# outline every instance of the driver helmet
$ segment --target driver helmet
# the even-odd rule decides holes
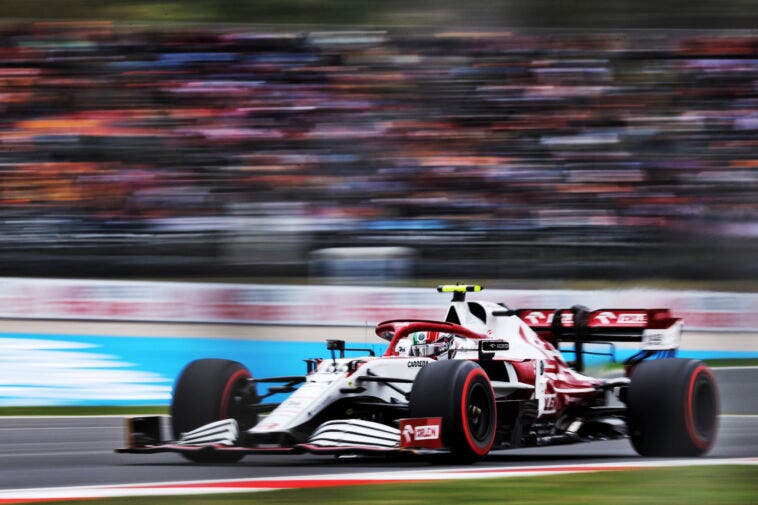
[[[417,345],[430,344],[436,342],[439,337],[440,333],[437,331],[418,331],[410,334],[409,337],[411,339],[412,345]]]
[[[437,331],[421,331],[409,334],[407,338],[410,342],[410,356],[416,356],[435,357],[440,355],[448,350],[452,339],[452,335],[446,334],[441,334]]]

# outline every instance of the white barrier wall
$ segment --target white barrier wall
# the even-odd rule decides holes
[[[0,318],[31,319],[138,321],[359,326],[399,318],[441,319],[449,296],[439,294],[432,288],[398,288],[224,284],[0,278]],[[758,294],[634,289],[630,290],[497,290],[484,290],[473,297],[504,303],[511,308],[567,308],[578,303],[593,308],[671,308],[676,316],[684,318],[686,329],[708,331],[758,331]]]

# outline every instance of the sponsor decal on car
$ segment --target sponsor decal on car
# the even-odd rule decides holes
[[[428,361],[418,360],[407,361],[407,367],[423,367],[429,363]]]
[[[621,326],[644,327],[647,323],[648,317],[646,311],[636,312],[623,312],[601,311],[594,315],[590,322],[590,326]]]
[[[400,420],[400,430],[401,434],[400,447],[415,448],[441,449],[443,446],[441,436],[441,428],[442,418],[436,417],[432,418],[413,418]]]
[[[414,429],[414,438],[416,441],[425,440],[435,440],[440,438],[440,431],[438,425],[429,425],[425,426],[419,426]]]
[[[521,318],[525,321],[532,326],[548,326],[552,323],[553,313],[552,311],[541,311],[534,310],[530,311],[522,311]]]

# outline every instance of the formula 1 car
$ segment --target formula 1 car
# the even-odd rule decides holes
[[[700,361],[672,358],[680,342],[682,322],[665,309],[604,309],[591,311],[578,305],[569,309],[509,309],[503,304],[481,301],[466,301],[466,293],[481,291],[479,286],[438,286],[438,291],[454,295],[443,321],[395,320],[378,323],[375,333],[390,344],[383,356],[346,357],[346,352],[366,349],[346,349],[344,341],[326,341],[332,358],[307,360],[306,375],[254,379],[246,367],[235,361],[202,358],[187,365],[175,384],[171,409],[172,440],[163,440],[160,415],[127,419],[127,445],[116,452],[133,453],[178,452],[193,462],[234,462],[249,454],[319,453],[324,454],[406,453],[426,454],[445,453],[458,462],[474,462],[494,450],[629,437],[635,450],[643,456],[688,456],[704,454],[714,443],[719,406],[717,386],[709,369]],[[625,361],[625,377],[595,378],[583,374],[585,357],[592,353],[590,343],[641,342],[641,351]],[[266,403],[261,401],[278,393],[291,393],[282,403]],[[567,344],[574,359],[568,362],[558,347]],[[265,394],[258,394],[258,385],[270,384]]]

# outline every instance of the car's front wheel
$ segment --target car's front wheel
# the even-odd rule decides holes
[[[415,418],[420,417],[442,417],[441,435],[443,444],[450,449],[453,456],[458,462],[472,462],[482,458],[488,454],[495,440],[497,417],[494,395],[490,381],[483,369],[476,363],[464,360],[445,360],[431,363],[422,368],[414,380],[410,398],[410,416]]]
[[[224,419],[234,418],[238,424],[240,431],[248,429],[257,422],[257,413],[249,407],[258,401],[255,388],[250,382],[251,374],[245,366],[235,361],[220,359],[200,359],[190,363],[184,368],[175,384],[171,407],[171,416],[174,438],[179,439],[181,434],[210,423]],[[243,456],[232,453],[219,453],[208,451],[199,451],[195,453],[185,453],[185,457],[196,462],[236,462]]]

